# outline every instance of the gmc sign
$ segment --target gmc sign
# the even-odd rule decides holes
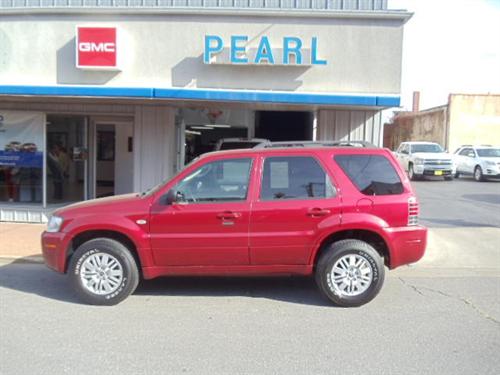
[[[117,58],[117,27],[77,27],[76,48],[76,60],[77,68],[86,69],[111,69],[115,70],[118,69]]]

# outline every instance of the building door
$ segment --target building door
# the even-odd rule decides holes
[[[133,126],[132,122],[126,121],[101,121],[98,119],[92,119],[90,129],[90,162],[89,174],[90,178],[89,191],[90,198],[98,198],[134,192],[133,191]]]
[[[64,204],[81,201],[87,199],[87,145],[88,141],[87,122],[87,118],[83,116],[67,115],[47,115],[46,136],[46,202],[49,204]]]

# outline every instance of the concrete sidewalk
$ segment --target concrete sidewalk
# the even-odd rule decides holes
[[[419,269],[431,267],[454,269],[489,269],[500,276],[500,228],[492,227],[457,227],[455,228],[430,228],[428,245],[425,257],[412,268]],[[0,223],[0,258],[4,260],[43,261],[41,255],[40,236],[47,225],[35,224],[7,223]]]
[[[0,225],[0,258],[7,259],[18,259],[20,258],[27,261],[42,261],[40,240],[42,232],[46,229],[46,224],[5,223],[3,221]]]

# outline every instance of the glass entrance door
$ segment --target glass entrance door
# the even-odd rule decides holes
[[[90,198],[98,198],[128,193],[133,192],[133,122],[123,119],[119,119],[112,121],[100,121],[92,118],[90,128],[90,159]]]
[[[87,161],[88,157],[87,148],[87,122],[85,116],[61,115],[47,115],[46,138],[46,200],[48,204],[64,204],[81,201],[87,199]]]

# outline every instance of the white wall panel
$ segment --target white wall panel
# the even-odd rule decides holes
[[[135,172],[134,191],[143,191],[172,176],[175,170],[176,156],[175,127],[175,112],[173,108],[161,106],[136,106],[136,112],[134,134],[134,158]]]
[[[320,110],[318,118],[318,140],[362,140],[367,141],[379,146],[382,146],[381,123],[381,112],[371,110]]]

